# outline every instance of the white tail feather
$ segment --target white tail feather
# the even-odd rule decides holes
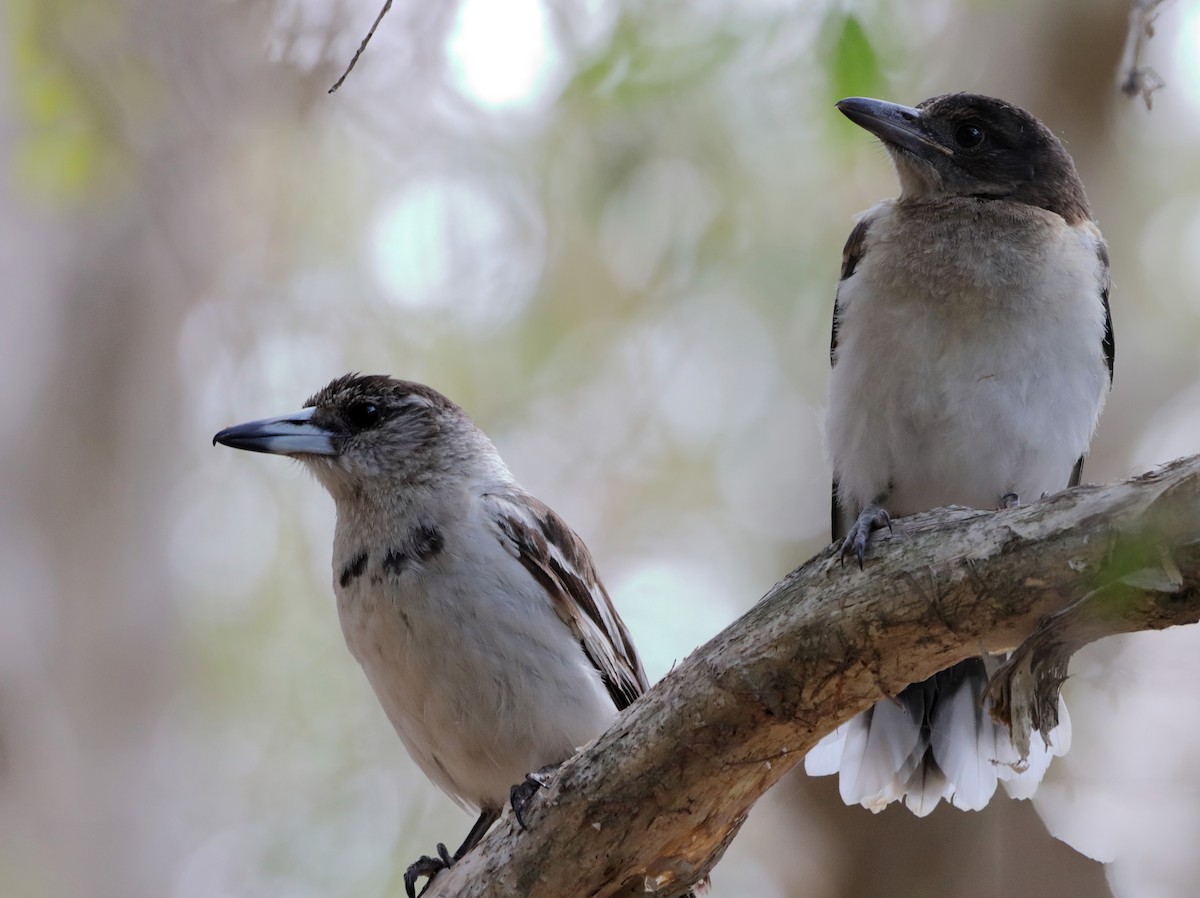
[[[806,773],[811,776],[831,775],[837,773],[841,766],[848,724],[843,724],[820,740],[807,754],[804,761]]]
[[[841,760],[839,788],[843,799],[847,804],[857,803],[866,806],[884,805],[903,796],[899,785],[908,777],[919,762],[920,721],[913,718],[906,706],[896,702],[884,701],[846,723],[845,746]]]
[[[996,746],[998,736],[1007,742],[1007,734],[996,734],[997,727],[979,701],[983,683],[977,683],[974,678],[964,678],[951,693],[940,693],[931,719],[931,748],[936,762],[952,786],[951,803],[962,810],[978,810],[984,807],[994,794],[997,783]]]
[[[941,799],[950,797],[950,784],[941,771],[934,765],[922,763],[900,790],[908,809],[918,817],[927,816],[937,805]]]
[[[1015,799],[1033,796],[1053,757],[1065,754],[1071,743],[1070,717],[1060,696],[1059,723],[1049,736],[1049,745],[1035,735],[1028,758],[1020,758],[1006,726],[995,723],[981,701],[987,678],[982,666],[973,669],[968,662],[904,692],[897,700],[882,701],[823,738],[806,757],[805,766],[811,776],[839,773],[839,791],[846,804],[859,804],[877,813],[891,802],[901,800],[918,816],[928,815],[942,798],[963,810],[981,810],[994,795],[998,781],[1004,783],[1006,792]]]
[[[1015,799],[1029,799],[1034,795],[1054,756],[1062,756],[1069,750],[1071,741],[1071,723],[1065,704],[1060,695],[1058,704],[1059,722],[1049,735],[1049,745],[1035,732],[1031,740],[1029,756],[1024,762],[1015,764],[1003,763],[998,765],[998,773],[1008,795]],[[1003,742],[1008,748],[1012,758],[1016,759],[1016,752],[1006,737]]]

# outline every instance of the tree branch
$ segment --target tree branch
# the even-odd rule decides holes
[[[1012,649],[1032,634],[1071,651],[1104,635],[1162,628],[1200,620],[1200,459],[1198,455],[1117,485],[1078,487],[1025,507],[996,512],[944,509],[896,522],[895,534],[874,537],[865,569],[839,565],[832,547],[793,572],[743,617],[701,647],[623,714],[607,732],[564,765],[527,811],[529,831],[519,832],[509,813],[474,852],[435,879],[427,893],[432,896],[547,896],[678,895],[715,865],[757,799],[795,765],[820,737],[867,706],[966,657]]]

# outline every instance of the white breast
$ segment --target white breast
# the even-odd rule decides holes
[[[905,514],[950,503],[993,509],[1008,492],[1027,502],[1066,486],[1075,461],[1086,451],[1107,392],[1108,375],[1101,351],[1106,319],[1100,296],[1099,233],[1089,224],[1071,228],[1053,214],[1022,218],[1023,230],[1012,239],[1014,218],[1002,215],[995,223],[973,221],[972,228],[989,234],[1004,224],[1008,238],[969,242],[958,236],[937,241],[938,251],[914,242],[910,226],[890,201],[873,209],[866,250],[854,274],[839,287],[838,351],[831,384],[827,439],[843,503],[859,508],[892,487],[886,505],[893,514]],[[984,219],[995,203],[982,203],[975,215]]]
[[[398,573],[383,570],[384,545],[371,550],[363,573],[342,587],[339,572],[361,550],[342,542],[349,532],[363,532],[362,527],[344,527],[340,508],[334,571],[339,613],[347,644],[362,666],[383,707],[408,750],[428,777],[460,802],[495,809],[503,807],[511,787],[528,773],[564,759],[604,730],[617,711],[600,678],[536,582],[467,508],[461,526],[442,528],[446,543],[437,555]]]

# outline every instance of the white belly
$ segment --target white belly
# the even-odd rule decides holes
[[[563,760],[606,728],[618,713],[597,672],[527,572],[491,538],[470,546],[449,545],[424,568],[418,565],[398,575],[382,570],[380,552],[369,558],[363,573],[345,587],[336,584],[339,614],[347,644],[363,668],[384,709],[409,752],[429,778],[460,802],[497,809],[504,806],[511,786],[522,781],[526,773]],[[478,579],[462,576],[466,568],[492,572],[483,592]],[[437,567],[439,592],[430,592],[428,572]]]

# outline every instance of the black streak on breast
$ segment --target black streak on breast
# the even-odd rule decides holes
[[[432,525],[426,524],[418,527],[409,533],[403,543],[390,549],[387,553],[382,564],[384,571],[398,576],[414,563],[427,561],[438,554],[444,548],[444,538],[438,529]]]
[[[340,587],[345,588],[354,580],[361,576],[367,567],[368,559],[368,554],[364,551],[357,555],[342,571],[339,578]]]

